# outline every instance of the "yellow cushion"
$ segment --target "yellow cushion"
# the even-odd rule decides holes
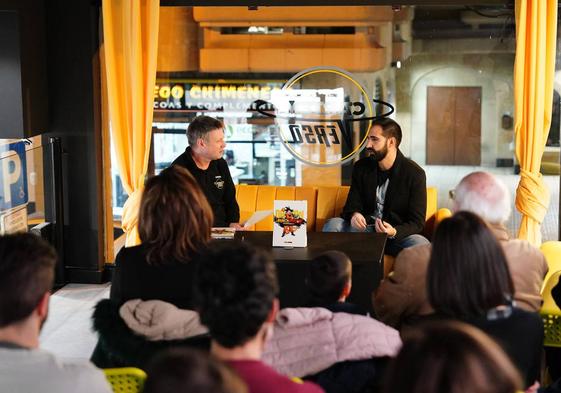
[[[256,206],[256,211],[263,210],[273,210],[274,201],[276,197],[277,187],[271,186],[262,185],[258,187]],[[273,227],[272,214],[255,225],[255,230],[262,231],[272,231]]]
[[[256,205],[258,186],[254,185],[237,185],[236,197],[240,210],[240,223],[247,221],[256,210]]]
[[[427,187],[427,199],[426,220],[427,220],[437,213],[437,188],[435,187]]]
[[[346,201],[350,188],[349,186],[336,186],[332,187],[319,187],[317,191],[317,202],[316,225],[316,231],[321,231],[326,220],[330,218],[339,216],[342,211]]]

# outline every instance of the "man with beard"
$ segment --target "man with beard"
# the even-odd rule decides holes
[[[385,118],[373,122],[369,132],[366,148],[368,156],[356,162],[353,169],[351,188],[341,217],[328,220],[323,227],[323,232],[355,232],[372,231],[386,233],[388,237],[384,253],[396,256],[402,249],[429,242],[420,233],[424,227],[426,210],[426,178],[424,170],[411,160],[403,156],[398,148],[402,138],[401,128],[393,119]]]
[[[40,238],[32,234],[19,234],[0,236],[0,392],[31,392],[64,393],[77,392],[110,393],[111,389],[102,371],[87,362],[75,363],[64,362],[47,352],[39,349],[39,336],[41,328],[47,317],[49,304],[50,291],[53,284],[55,264],[57,257],[52,247]]]

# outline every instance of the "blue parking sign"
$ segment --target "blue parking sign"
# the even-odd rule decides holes
[[[26,164],[26,154],[24,141],[0,146],[0,210],[5,210],[28,203],[27,169]]]

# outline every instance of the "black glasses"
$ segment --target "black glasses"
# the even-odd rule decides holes
[[[450,189],[448,193],[449,193],[449,198],[453,200],[455,200],[456,194],[456,190],[454,189]]]

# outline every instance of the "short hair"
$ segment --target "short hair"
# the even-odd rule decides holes
[[[144,385],[143,393],[248,393],[247,387],[238,375],[226,365],[205,353],[187,348],[176,347],[164,351],[155,356],[147,366],[147,379]]]
[[[390,363],[385,377],[383,393],[389,393],[512,393],[523,390],[521,376],[499,345],[484,333],[476,328],[457,321],[439,321],[438,323],[422,324],[405,335],[403,345],[397,357]]]
[[[164,169],[159,175],[147,179],[141,202],[138,225],[139,235],[147,251],[147,263],[155,265],[162,265],[173,262],[188,262],[193,255],[203,250],[210,239],[211,228],[213,223],[213,215],[212,210],[203,192],[195,179],[186,169],[179,166]]]
[[[376,126],[380,126],[382,129],[382,134],[387,138],[394,137],[396,140],[396,144],[398,148],[400,144],[402,139],[402,131],[400,125],[394,120],[386,117],[372,121],[372,127]]]
[[[488,310],[497,306],[506,304],[512,298],[514,289],[505,255],[501,246],[491,231],[483,220],[471,212],[459,212],[442,221],[437,228],[432,245],[432,249],[427,272],[427,292],[429,301],[437,313],[453,318],[464,319],[484,316]]]
[[[511,204],[510,195],[508,190],[504,183],[495,176],[487,172],[478,171],[469,174],[462,179],[455,189],[454,204],[454,209],[459,211],[461,210],[470,211],[478,215],[486,221],[492,224],[502,224],[507,221],[511,213]]]
[[[0,327],[4,327],[20,321],[30,316],[43,296],[52,289],[54,278],[54,269],[57,258],[56,252],[46,241],[35,235],[28,233],[15,234],[0,236]]]
[[[316,257],[310,262],[306,282],[307,287],[309,292],[311,305],[318,306],[327,305],[335,303],[339,300],[345,286],[351,278],[352,272],[352,263],[348,256],[342,252],[333,250],[322,253]]]
[[[206,140],[208,133],[214,130],[219,129],[223,129],[224,125],[221,121],[211,117],[202,115],[193,119],[189,125],[187,131],[187,136],[189,145],[192,146],[196,145],[198,139],[202,138]]]
[[[269,315],[278,292],[278,287],[275,266],[271,255],[263,250],[250,245],[244,242],[233,241],[213,247],[203,259],[203,263],[199,264],[195,288],[196,303],[202,323],[208,327],[212,339],[225,348],[231,348],[245,344],[257,334]]]

